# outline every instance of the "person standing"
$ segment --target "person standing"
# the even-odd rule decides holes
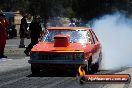
[[[75,23],[72,19],[70,24],[69,22],[69,27],[76,27]]]
[[[41,20],[40,16],[35,16],[34,20],[32,21],[29,27],[30,34],[31,42],[28,46],[24,52],[28,57],[30,54],[30,50],[31,52],[32,47],[38,43],[38,40],[41,36],[42,28],[40,22],[40,18]]]
[[[8,57],[4,55],[4,50],[6,42],[7,36],[7,29],[9,25],[9,24],[4,14],[0,13],[0,58],[6,58]]]
[[[24,18],[21,19],[20,29],[19,34],[20,32],[20,43],[19,48],[26,48],[25,44],[24,43],[24,39],[25,39],[27,35],[27,31],[28,23],[27,25],[26,15],[22,17]]]

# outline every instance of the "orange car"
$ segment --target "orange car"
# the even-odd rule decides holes
[[[77,27],[51,27],[46,30],[48,30],[46,34],[45,34],[40,42],[33,47],[31,51],[29,63],[31,64],[31,70],[33,74],[37,74],[43,69],[48,69],[52,68],[57,69],[61,69],[65,70],[70,69],[73,71],[77,71],[80,66],[86,72],[94,72],[98,70],[100,61],[101,61],[102,56],[101,49],[101,45],[98,39],[95,34],[91,28]]]

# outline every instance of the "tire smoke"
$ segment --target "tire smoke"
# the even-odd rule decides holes
[[[117,13],[110,15],[106,15],[98,19],[94,20],[93,26],[92,27],[94,30],[100,41],[102,45],[102,49],[103,55],[101,67],[100,69],[106,70],[117,69],[127,67],[131,67],[132,65],[132,19],[127,18],[124,14],[118,13]]]

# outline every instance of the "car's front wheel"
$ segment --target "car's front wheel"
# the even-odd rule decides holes
[[[84,68],[86,74],[91,74],[92,68],[91,70],[91,66],[92,58],[90,58],[87,62],[87,64]]]
[[[33,64],[31,64],[31,71],[33,75],[36,75],[40,73],[40,69],[37,65]]]
[[[88,61],[88,65],[86,65],[85,70],[86,73],[89,74],[93,74],[97,72],[99,68],[99,61],[95,62],[97,63],[92,64],[92,57],[90,57]]]

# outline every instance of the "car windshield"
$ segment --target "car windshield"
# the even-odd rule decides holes
[[[42,41],[49,42],[54,42],[54,36],[57,35],[63,34],[64,35],[69,35],[70,37],[70,42],[75,43],[88,43],[89,42],[88,35],[87,31],[81,30],[49,30],[45,36],[43,37]]]

